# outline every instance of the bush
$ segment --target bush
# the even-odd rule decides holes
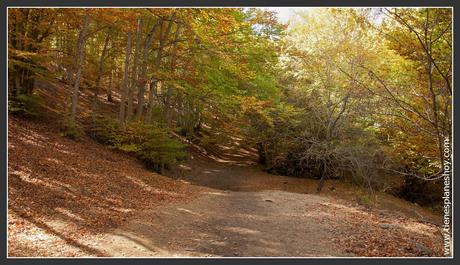
[[[405,178],[404,182],[401,186],[394,189],[392,194],[396,196],[404,199],[411,202],[416,203],[423,206],[433,206],[440,205],[442,201],[443,187],[443,179],[435,181],[429,181],[418,178],[410,175]]]
[[[366,193],[361,191],[357,191],[356,193],[355,191],[356,200],[358,203],[359,204],[366,207],[372,207],[376,205],[376,197],[374,196],[370,196],[370,195]]]
[[[43,101],[41,97],[34,94],[30,95],[22,94],[16,97],[15,97],[10,101],[9,112],[23,117],[30,118],[35,118],[39,117],[43,106]]]
[[[61,120],[60,128],[61,136],[63,136],[69,138],[73,140],[78,140],[81,134],[82,129],[80,125],[79,125],[75,122],[71,121],[68,117],[65,118]]]
[[[108,119],[100,116],[93,125],[87,130],[88,135],[100,143],[106,145],[110,146],[125,152],[132,153],[145,163],[147,167],[157,172],[161,173],[164,169],[168,169],[178,161],[185,158],[184,146],[177,140],[170,137],[167,130],[155,124],[144,124],[140,122],[134,122],[126,125],[124,130],[117,121]]]
[[[151,130],[149,137],[147,137],[145,142],[143,142],[139,151],[138,152],[139,158],[146,163],[148,167],[153,168],[155,171],[160,172],[165,168],[170,168],[171,165],[175,164],[177,160],[185,159],[186,154],[183,150],[182,144],[176,140],[170,138],[165,131],[157,130]]]
[[[324,123],[325,118],[319,116],[318,111],[307,109],[300,110],[293,107],[280,105],[278,108],[259,111],[250,111],[246,113],[252,126],[249,131],[257,141],[256,147],[259,154],[260,161],[268,172],[275,174],[321,179],[317,190],[320,191],[325,179],[351,178],[354,183],[368,188],[370,192],[377,188],[374,176],[381,164],[381,149],[373,134],[360,128],[352,122],[343,120],[333,131],[330,125]]]
[[[120,146],[123,141],[124,137],[124,132],[118,121],[107,118],[103,116],[100,116],[96,118],[95,122],[91,124],[87,130],[87,134],[92,138],[98,142],[102,144],[114,147]]]
[[[125,136],[121,144],[119,145],[119,149],[130,152],[134,152],[145,163],[147,167],[161,173],[165,168],[167,169],[174,165],[178,160],[185,159],[186,154],[183,150],[183,145],[177,140],[170,137],[166,129],[162,128],[157,125],[151,124],[145,124],[138,122],[128,124],[125,132]]]

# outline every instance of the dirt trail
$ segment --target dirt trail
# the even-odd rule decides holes
[[[183,203],[156,208],[124,227],[115,230],[113,234],[106,237],[102,244],[109,255],[138,256],[266,256],[339,256],[350,255],[335,246],[331,241],[330,227],[315,220],[307,208],[329,201],[318,196],[296,194],[280,191],[250,192],[218,191],[209,191],[199,198],[188,203]]]
[[[176,203],[152,209],[123,227],[118,228],[96,245],[103,246],[108,255],[137,256],[294,256],[347,256],[352,255],[336,247],[331,240],[330,226],[319,222],[311,216],[321,204],[330,203],[329,198],[313,195],[309,195],[278,190],[263,190],[271,185],[284,184],[289,178],[268,175],[254,166],[243,166],[207,161],[199,158],[190,160],[176,175],[179,181],[196,185],[200,187],[202,195],[193,201]],[[259,182],[266,176],[266,182]]]
[[[241,166],[241,158],[236,161],[227,160],[218,162],[200,157],[196,157],[180,167],[181,169],[173,174],[177,180],[198,186],[202,195],[196,199],[186,202],[179,202],[155,208],[146,212],[125,226],[118,228],[98,242],[93,247],[100,247],[107,255],[124,256],[223,256],[227,257],[278,256],[303,257],[332,256],[354,256],[374,247],[375,255],[382,256],[378,246],[369,245],[359,249],[353,249],[354,244],[364,242],[361,238],[380,233],[388,234],[388,241],[397,241],[389,255],[426,255],[417,249],[403,246],[415,245],[422,240],[435,237],[433,228],[413,220],[409,221],[401,216],[371,214],[364,208],[330,196],[313,194],[316,186],[314,181],[305,179],[269,175],[250,163]],[[391,222],[394,227],[393,231],[386,231],[379,225]],[[421,233],[411,237],[401,237],[401,233]],[[353,240],[353,233],[359,237],[355,242],[345,242],[340,239]],[[327,188],[333,186],[341,188],[338,182],[329,182]],[[398,245],[398,240],[408,240]]]

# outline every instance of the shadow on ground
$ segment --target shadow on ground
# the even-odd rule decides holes
[[[199,153],[172,172],[169,178],[145,170],[140,163],[131,157],[103,147],[85,138],[78,142],[61,137],[56,129],[42,124],[9,117],[9,144],[8,183],[9,209],[8,232],[9,256],[317,256],[376,255],[381,254],[384,245],[389,255],[422,255],[414,250],[416,243],[420,242],[432,249],[434,254],[440,253],[440,241],[430,244],[436,233],[435,228],[409,220],[396,218],[392,215],[378,215],[365,209],[334,199],[354,190],[342,183],[328,181],[321,196],[315,195],[316,180],[269,175],[254,165],[254,150],[244,149],[239,145],[204,155]],[[391,223],[396,229],[384,231],[379,225],[383,222]],[[349,242],[336,242],[337,239],[350,239],[355,249],[347,249]],[[419,209],[416,207],[400,206],[405,209]],[[384,236],[369,237],[380,233]]]
[[[332,243],[329,224],[322,224],[314,217],[319,213],[305,212],[305,203],[313,206],[327,201],[327,199],[312,195],[308,196],[277,191],[265,192],[233,192],[211,191],[191,202],[155,208],[126,226],[115,230],[112,236],[107,237],[103,244],[109,253],[131,256],[246,256],[347,256],[352,254],[342,252]],[[121,250],[120,245],[128,244],[132,246]]]
[[[56,129],[40,122],[27,121],[11,116],[9,120],[8,167],[8,205],[10,214],[9,225],[10,253],[15,253],[16,244],[12,240],[23,223],[35,225],[43,232],[57,237],[91,255],[99,255],[100,253],[79,243],[75,238],[79,238],[83,234],[100,234],[118,227],[138,212],[163,203],[183,199],[191,192],[187,185],[145,170],[141,164],[133,158],[106,148],[84,137],[77,142],[61,137]],[[23,218],[25,222],[18,221]]]

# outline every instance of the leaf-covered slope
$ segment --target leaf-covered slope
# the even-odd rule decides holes
[[[45,235],[59,237],[72,245],[88,235],[98,234],[121,225],[130,217],[141,211],[162,203],[191,198],[192,192],[188,185],[151,172],[145,169],[141,163],[134,158],[107,148],[85,137],[78,142],[70,140],[59,135],[58,129],[45,123],[28,121],[11,116],[9,117],[8,158],[9,255],[22,255],[16,251],[28,245],[17,238],[32,233],[39,228]],[[48,241],[32,240],[28,244],[46,244]],[[49,249],[56,255],[65,244],[59,244],[57,249]],[[68,224],[63,227],[53,227],[53,221]],[[89,254],[89,249],[79,248]],[[46,255],[34,252],[33,255]],[[72,255],[72,253],[62,253],[66,255]]]

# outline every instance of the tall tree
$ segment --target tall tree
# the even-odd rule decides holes
[[[129,121],[132,119],[134,106],[133,105],[134,96],[134,92],[137,87],[138,79],[138,75],[137,71],[139,67],[139,55],[141,46],[141,42],[142,38],[141,36],[143,23],[143,19],[144,18],[140,17],[137,22],[136,37],[136,45],[134,53],[134,58],[131,73],[131,80],[128,93],[128,106],[126,119]]]
[[[48,9],[37,9],[22,8],[18,9],[11,9],[8,11],[9,17],[8,21],[9,25],[8,30],[9,44],[8,48],[9,56],[8,76],[9,80],[9,91],[14,92],[10,96],[16,96],[22,94],[31,94],[33,91],[36,77],[45,75],[44,70],[40,65],[40,62],[46,59],[47,52],[42,52],[46,46],[45,42],[49,36],[54,33],[54,26],[56,22],[56,10]]]
[[[72,122],[75,122],[76,115],[77,109],[79,92],[79,88],[80,84],[82,71],[84,63],[85,44],[87,36],[86,36],[88,28],[89,20],[89,13],[87,10],[85,13],[83,25],[81,29],[79,34],[78,45],[76,57],[76,61],[75,66],[76,64],[77,69],[74,86],[73,87],[72,94],[71,109],[71,113],[70,118]]]
[[[131,31],[129,31],[127,35],[127,42],[125,55],[124,66],[124,72],[121,91],[121,96],[120,107],[119,118],[120,122],[125,123],[126,116],[125,112],[128,94],[129,86],[129,79],[128,81],[129,75],[130,58],[131,54]]]
[[[160,69],[163,56],[163,50],[166,44],[167,39],[172,27],[174,21],[175,13],[173,13],[169,19],[163,18],[161,19],[160,26],[159,36],[158,43],[159,41],[159,46],[156,52],[154,67],[154,73],[153,77],[156,81],[156,85],[150,87],[150,91],[149,100],[151,99],[153,101],[149,101],[147,113],[145,118],[145,122],[148,123],[151,121],[152,115],[153,105],[154,107],[153,97],[154,89],[158,89],[156,86],[160,87],[162,86],[161,81],[162,83],[161,77],[158,76]],[[166,21],[167,23],[166,29],[163,28]]]
[[[103,46],[99,60],[97,70],[96,79],[95,83],[94,90],[92,105],[92,110],[93,120],[95,120],[95,116],[97,108],[98,103],[98,99],[100,88],[101,79],[102,77],[105,65],[105,60],[106,60],[109,42],[110,40],[111,32],[109,29],[106,34]]]
[[[156,30],[160,24],[160,19],[157,19],[148,34],[145,40],[142,51],[143,51],[142,56],[142,62],[140,75],[140,79],[138,83],[138,104],[136,114],[136,119],[140,119],[142,116],[144,107],[145,89],[147,82],[148,82],[147,77],[147,67],[149,60],[149,56],[154,37]],[[150,97],[149,100],[150,102]]]

